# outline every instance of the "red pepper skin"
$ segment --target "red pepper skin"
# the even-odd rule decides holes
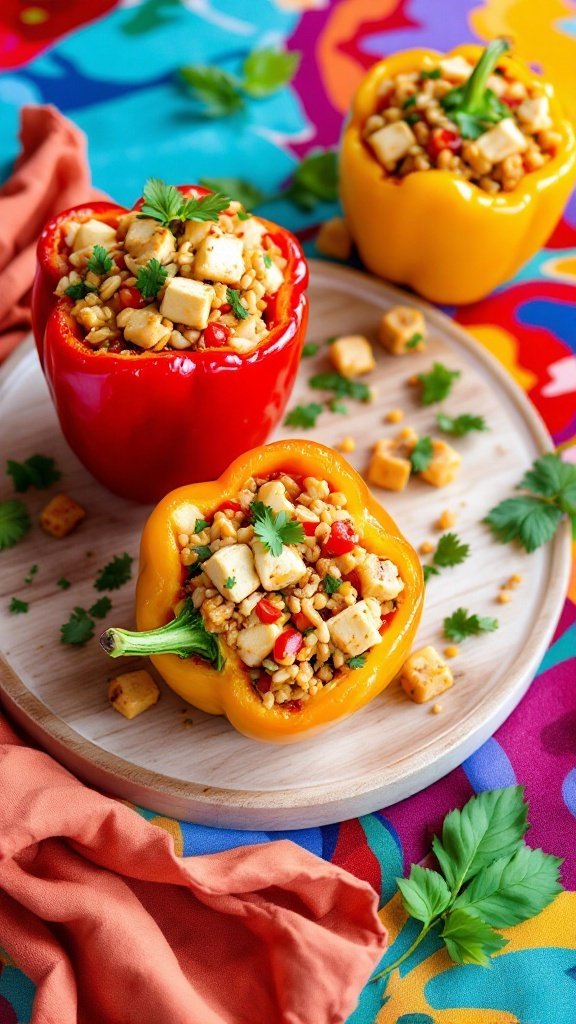
[[[297,630],[303,632],[308,629],[313,625],[304,613],[300,611],[292,614],[291,618]]]
[[[218,508],[217,511],[224,511],[229,510],[235,513],[242,511],[242,506],[239,502],[232,500],[223,502]]]
[[[329,557],[337,557],[351,551],[358,542],[358,537],[351,522],[347,520],[338,520],[332,524],[330,534],[322,548],[322,555]]]
[[[146,300],[135,286],[129,286],[120,288],[118,294],[121,308],[142,308],[148,304],[150,300]]]
[[[295,629],[288,627],[276,640],[274,646],[273,654],[275,660],[282,660],[288,657],[296,655],[303,645],[304,642],[301,633]]]
[[[462,146],[462,139],[459,134],[449,129],[443,128],[436,128],[431,133],[427,148],[429,155],[435,160],[443,149],[447,149],[454,153],[459,152]]]
[[[204,342],[207,347],[215,347],[222,346],[226,344],[232,330],[226,325],[212,322],[204,329],[203,336]]]
[[[297,374],[309,310],[305,290],[309,278],[306,260],[296,239],[286,230],[266,221],[268,231],[287,260],[286,281],[269,303],[266,315],[270,333],[264,344],[245,357],[226,348],[209,348],[199,351],[125,352],[94,352],[82,342],[80,329],[70,314],[72,300],[52,295],[58,280],[68,270],[64,255],[63,225],[70,217],[85,219],[92,217],[114,224],[126,210],[111,203],[94,203],[65,211],[47,223],[38,243],[38,265],[32,300],[33,327],[40,358],[64,436],[81,462],[103,485],[118,495],[143,503],[154,502],[179,485],[216,478],[237,455],[264,442],[282,416]],[[209,191],[196,186],[181,186],[184,195],[202,195]]]
[[[311,522],[307,521],[302,524],[305,536],[314,536],[316,529],[319,524],[318,522]]]
[[[258,617],[262,623],[268,624],[276,622],[281,616],[281,611],[270,601],[263,597],[255,606],[255,610]]]

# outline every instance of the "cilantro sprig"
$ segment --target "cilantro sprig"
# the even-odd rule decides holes
[[[461,437],[473,431],[487,431],[488,427],[484,418],[476,415],[464,413],[455,417],[451,417],[443,412],[439,412],[436,417],[436,421],[438,426],[443,432],[457,437]]]
[[[118,589],[131,579],[132,572],[131,567],[134,559],[127,552],[120,556],[116,556],[102,568],[98,571],[94,586],[96,590],[101,591]]]
[[[146,181],[143,191],[143,203],[138,218],[148,217],[157,220],[164,226],[169,226],[175,221],[184,221],[189,220],[201,222],[218,221],[219,214],[229,206],[230,200],[228,196],[217,193],[210,193],[201,197],[184,197],[179,190],[157,178],[151,178]]]
[[[221,191],[240,202],[246,207],[252,208],[279,200],[286,200],[304,211],[311,211],[321,202],[332,203],[338,200],[338,161],[336,149],[318,149],[305,156],[296,167],[287,183],[279,191],[268,194],[248,180],[239,178],[213,177],[202,179],[200,183],[214,190]],[[243,219],[251,215],[239,211],[238,218]]]
[[[235,316],[239,319],[246,319],[249,315],[248,310],[242,304],[240,298],[240,293],[238,290],[228,287],[226,293],[227,301],[230,305]]]
[[[433,575],[439,575],[440,569],[453,567],[462,563],[468,558],[470,551],[470,545],[461,541],[457,534],[451,532],[447,532],[440,537],[431,564],[423,566],[425,582]]]
[[[74,646],[82,646],[86,643],[93,637],[95,625],[93,618],[92,619],[83,607],[76,607],[71,613],[67,622],[62,625],[60,630],[61,634],[61,643]]]
[[[494,124],[511,115],[508,106],[500,101],[494,92],[487,87],[487,81],[504,53],[511,47],[505,39],[497,39],[492,41],[484,51],[471,74],[465,83],[450,90],[439,102],[452,121],[456,123],[464,139],[476,139]]]
[[[153,258],[145,265],[139,268],[137,274],[136,283],[136,287],[144,298],[149,299],[154,299],[166,281],[168,274],[167,270],[157,259]]]
[[[417,380],[421,387],[421,401],[423,405],[428,405],[436,403],[446,398],[450,393],[454,383],[461,375],[460,371],[455,371],[451,370],[441,363],[435,361],[431,370],[427,373],[421,373],[417,375]]]
[[[328,573],[323,580],[323,586],[326,593],[330,595],[334,594],[339,589],[343,582],[344,581],[340,578],[335,577]]]
[[[308,342],[303,345],[302,351],[302,357],[311,357],[317,354],[320,348],[319,344],[315,342]]]
[[[17,499],[0,502],[0,551],[13,546],[24,537],[31,527],[31,522],[29,514],[23,502]]]
[[[29,603],[16,597],[12,597],[10,602],[9,609],[10,613],[15,614],[23,614],[28,612],[29,607]]]
[[[49,487],[60,479],[61,473],[56,466],[54,458],[39,454],[34,454],[20,463],[13,460],[7,460],[6,473],[12,477],[14,489],[17,493],[24,493],[31,487],[43,490]]]
[[[323,406],[318,403],[313,402],[306,405],[299,405],[295,407],[289,412],[284,421],[284,425],[299,427],[306,429],[311,428],[316,426],[317,419],[323,410]]]
[[[443,620],[443,627],[444,635],[455,643],[461,642],[468,637],[479,635],[485,632],[495,631],[499,625],[498,620],[492,617],[483,617],[476,614],[469,614],[467,609],[460,607]]]
[[[309,386],[315,390],[332,391],[337,398],[349,397],[364,402],[369,401],[371,393],[369,387],[361,381],[345,377],[337,372],[333,371],[317,373],[309,379]]]
[[[200,113],[207,117],[217,118],[228,116],[244,108],[246,96],[253,99],[262,99],[274,94],[291,81],[299,66],[301,55],[298,51],[285,51],[268,47],[251,51],[243,62],[240,77],[214,65],[191,65],[181,68],[179,73],[182,80],[189,89]]]
[[[484,520],[501,543],[517,541],[529,554],[553,538],[565,515],[571,520],[574,536],[576,536],[576,465],[563,462],[559,454],[548,453],[536,460],[517,486],[524,494],[503,500],[488,513]]]
[[[85,298],[88,293],[93,292],[97,292],[98,290],[97,286],[89,284],[84,281],[80,281],[70,284],[65,290],[65,294],[69,297],[76,301],[77,300]]]
[[[367,656],[365,655],[356,655],[349,659],[347,663],[347,666],[352,669],[362,668],[366,664]]]
[[[286,511],[274,512],[271,507],[260,501],[253,501],[250,507],[255,534],[267,550],[275,557],[280,555],[284,545],[304,543],[305,536],[302,524],[294,520],[289,520]]]
[[[92,272],[97,275],[101,276],[109,272],[113,266],[113,261],[106,248],[96,243],[93,248],[92,253],[86,264],[87,270]]]
[[[456,963],[489,966],[491,956],[509,942],[496,930],[514,926],[540,913],[563,890],[558,877],[562,859],[529,847],[523,842],[527,827],[527,808],[522,787],[514,786],[480,793],[467,802],[463,808],[451,811],[444,820],[441,836],[435,836],[432,844],[439,870],[413,864],[408,878],[398,878],[397,883],[406,912],[421,925],[415,939],[404,952],[372,977],[372,981],[388,976],[413,954],[431,931],[442,940],[450,957]]]
[[[417,473],[425,471],[428,467],[433,457],[433,443],[430,436],[424,436],[418,440],[410,454],[410,460],[412,468],[412,472]]]

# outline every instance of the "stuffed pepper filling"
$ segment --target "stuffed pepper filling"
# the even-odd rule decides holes
[[[284,710],[297,711],[323,688],[335,688],[340,676],[364,665],[368,652],[379,644],[401,597],[405,585],[394,562],[370,552],[363,545],[346,506],[346,497],[321,479],[281,474],[272,478],[249,478],[234,500],[227,501],[206,520],[199,511],[194,533],[177,537],[186,574],[182,593],[201,615],[206,631],[220,636],[226,649],[235,651],[246,667],[255,690],[268,710],[282,704]]]
[[[506,64],[499,65],[499,59],[509,46],[504,40],[495,40],[484,52],[475,66],[459,54],[441,59],[425,57],[421,68],[381,81],[376,108],[362,126],[365,144],[389,177],[403,178],[411,173],[432,170],[446,170],[467,180],[489,193],[508,192],[514,190],[525,175],[540,168],[556,154],[562,139],[552,122],[548,97],[544,85],[534,80],[527,84],[513,77]]]
[[[269,334],[271,301],[285,281],[286,258],[265,225],[236,202],[218,194],[192,194],[185,199],[174,187],[153,180],[145,185],[143,209],[131,211],[109,223],[95,218],[65,221],[62,229],[63,253],[68,265],[55,290],[55,295],[71,299],[71,313],[87,346],[95,351],[128,354],[132,352],[218,348],[225,347],[244,355],[259,347]]]

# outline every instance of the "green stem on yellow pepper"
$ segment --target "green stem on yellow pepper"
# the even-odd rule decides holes
[[[181,658],[196,656],[208,662],[218,670],[222,669],[225,663],[218,641],[215,635],[206,629],[201,615],[187,599],[178,616],[165,625],[152,630],[140,632],[114,628],[107,629],[100,637],[100,644],[107,654],[114,658],[127,655],[143,655],[174,654]]]

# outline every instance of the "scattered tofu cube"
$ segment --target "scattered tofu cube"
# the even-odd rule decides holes
[[[532,98],[525,99],[518,107],[516,112],[518,117],[526,126],[529,131],[534,133],[551,127],[552,123],[549,107],[549,101],[547,96],[543,95]]]
[[[226,283],[231,285],[238,284],[245,272],[245,264],[243,254],[243,244],[241,239],[231,234],[225,234],[220,236],[212,235],[207,235],[201,243],[197,252],[194,265],[195,274],[200,278]]]
[[[276,262],[269,256],[270,261],[269,265],[265,265],[263,270],[262,283],[265,288],[266,295],[275,295],[284,282],[284,274]]]
[[[174,530],[176,534],[184,534],[193,535],[197,520],[205,518],[202,513],[192,502],[183,502],[177,504],[172,519]]]
[[[258,220],[253,216],[242,222],[242,227],[241,236],[244,250],[249,250],[257,248],[261,246],[263,236],[266,234],[267,228]]]
[[[358,656],[381,642],[382,638],[378,630],[380,619],[378,608],[378,623],[375,618],[374,611],[366,600],[362,600],[340,612],[327,621],[329,631],[332,642],[345,654],[350,657]]]
[[[270,507],[276,513],[284,511],[290,514],[294,513],[294,504],[287,498],[285,485],[279,480],[270,480],[260,486],[257,493],[257,499]]]
[[[350,257],[352,248],[352,240],[346,220],[340,217],[334,217],[322,224],[318,233],[315,244],[318,252],[326,256],[346,262]]]
[[[397,162],[404,157],[416,142],[416,138],[409,125],[403,121],[398,121],[386,125],[368,136],[367,140],[378,160],[387,170],[393,170]]]
[[[189,242],[193,248],[197,248],[210,232],[212,226],[212,222],[206,222],[186,221],[183,234],[181,240],[183,242]]]
[[[472,72],[473,67],[465,58],[460,55],[456,55],[452,57],[446,57],[440,61],[440,68],[443,76],[453,83],[461,83],[467,80]]]
[[[145,350],[153,348],[158,345],[170,336],[172,328],[165,326],[162,322],[162,315],[154,305],[150,305],[141,309],[129,308],[121,311],[117,318],[117,325],[124,329],[125,339]]]
[[[526,150],[528,143],[526,137],[517,126],[513,118],[505,118],[488,131],[483,134],[476,140],[476,144],[481,154],[493,164],[499,163],[508,157]]]
[[[168,280],[160,308],[160,314],[176,323],[182,323],[189,327],[201,330],[207,326],[213,300],[215,294],[213,286],[191,279],[179,277]]]
[[[40,524],[44,531],[58,539],[65,537],[86,517],[86,510],[66,494],[60,494],[53,497],[43,509],[40,515]]]
[[[404,588],[404,581],[400,578],[397,566],[391,560],[378,558],[375,554],[370,553],[363,562],[356,567],[361,583],[361,593],[364,598],[374,598],[380,602],[394,600]]]
[[[261,584],[266,591],[281,590],[286,587],[295,584],[306,573],[307,568],[303,560],[294,547],[290,546],[284,546],[280,555],[276,556],[266,549],[260,541],[256,540],[252,542],[256,568]]]
[[[175,238],[171,231],[151,218],[136,218],[129,226],[125,239],[125,246],[128,253],[138,265],[145,265],[150,259],[155,258],[162,264],[169,263],[175,253]]]
[[[432,439],[433,453],[432,459],[427,468],[418,475],[432,486],[442,487],[452,482],[455,478],[462,462],[462,455],[446,442],[442,440]]]
[[[329,347],[330,358],[337,371],[343,376],[352,377],[370,372],[375,369],[376,364],[372,348],[368,339],[360,335],[348,335],[337,338]]]
[[[392,355],[401,355],[409,353],[422,351],[426,349],[427,330],[423,314],[415,308],[402,306],[396,306],[383,314],[380,321],[378,331],[378,339],[382,346]]]
[[[283,630],[283,626],[277,623],[270,624],[259,624],[240,630],[237,642],[237,647],[240,657],[244,663],[250,667],[255,667],[261,665],[264,659],[271,653],[276,640]]]
[[[411,461],[396,453],[394,443],[391,439],[383,439],[377,443],[368,467],[367,477],[369,482],[375,486],[394,491],[403,491],[407,485],[411,471]]]
[[[75,252],[86,247],[92,247],[97,244],[110,249],[116,241],[116,230],[109,225],[101,221],[94,219],[90,219],[80,225],[74,236],[72,250]]]
[[[433,699],[450,688],[454,682],[452,672],[433,646],[427,646],[412,653],[405,663],[401,671],[400,680],[402,687],[408,696],[416,703],[423,703]]]
[[[132,719],[156,703],[160,695],[159,687],[149,673],[143,669],[122,674],[110,680],[108,687],[108,697],[113,707],[128,719]]]
[[[219,549],[201,565],[203,570],[223,597],[238,604],[260,587],[260,580],[255,570],[253,552],[247,544],[234,544]],[[225,585],[231,580],[235,581],[231,587]]]

